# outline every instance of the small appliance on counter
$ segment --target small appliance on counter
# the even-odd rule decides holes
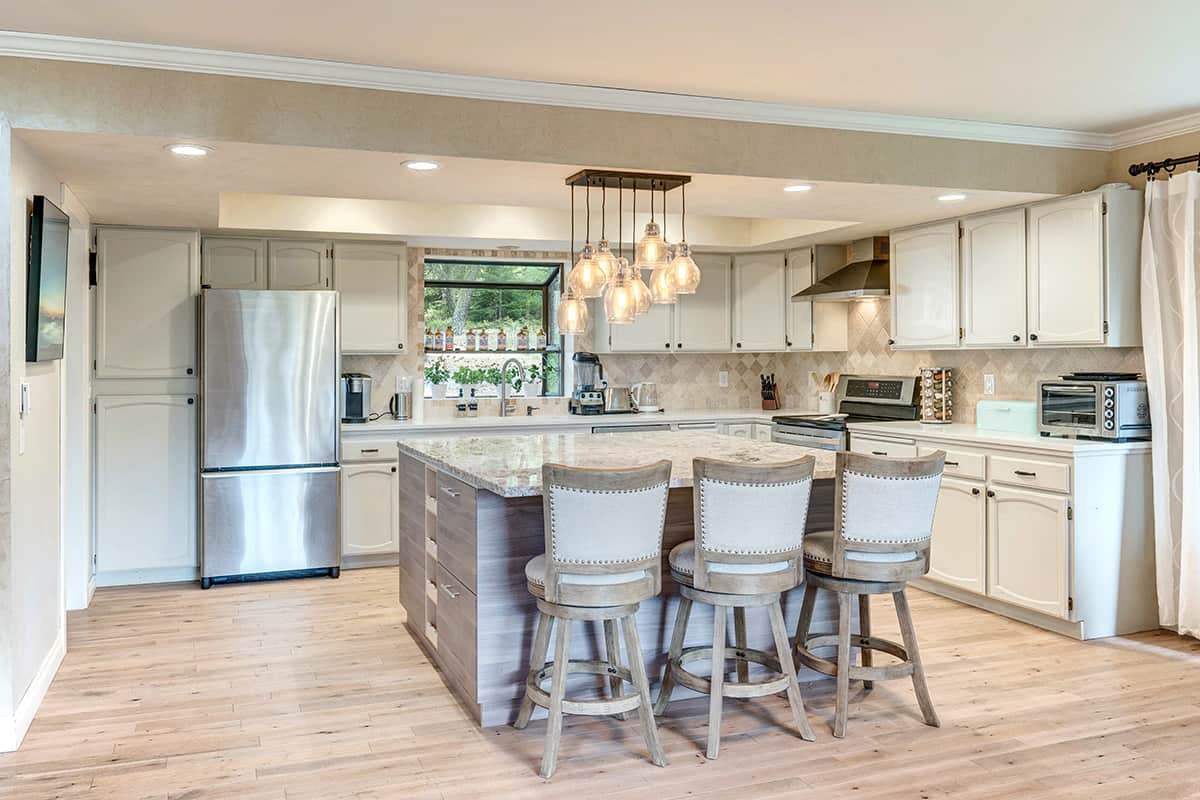
[[[1061,380],[1044,380],[1038,382],[1038,430],[1044,436],[1058,435],[1071,437],[1117,441],[1144,440],[1151,438],[1151,424],[1146,382],[1137,373],[1097,373],[1083,372],[1061,376]]]
[[[605,413],[605,394],[606,384],[603,377],[603,368],[597,355],[592,352],[575,352],[573,358],[575,377],[575,388],[568,402],[568,412],[577,415],[599,415]]]
[[[841,377],[838,390],[842,397],[835,414],[819,414],[779,415],[772,417],[772,441],[826,450],[845,450],[849,448],[848,422],[916,421],[921,413],[917,400],[917,377],[848,375]]]
[[[975,429],[995,432],[1037,435],[1038,428],[1037,417],[1037,403],[1033,401],[980,400],[976,403],[975,416]]]
[[[625,414],[636,413],[638,409],[634,405],[630,388],[625,386],[607,386],[604,414]]]
[[[921,413],[920,422],[928,424],[948,424],[952,422],[953,411],[952,404],[952,384],[951,369],[944,367],[922,367],[920,377]]]
[[[343,423],[368,423],[370,415],[372,377],[363,373],[343,373],[341,377],[341,418]]]
[[[398,376],[397,381],[397,390],[389,402],[389,414],[395,420],[407,420],[413,417],[413,379],[409,376]]]
[[[631,393],[636,410],[640,413],[655,413],[660,411],[656,384],[652,382],[640,382],[632,385]]]

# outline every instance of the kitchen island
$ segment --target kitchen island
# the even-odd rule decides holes
[[[637,619],[650,680],[660,678],[678,598],[666,558],[672,547],[693,537],[692,459],[702,456],[744,463],[779,463],[811,454],[817,459],[808,530],[832,528],[834,452],[698,432],[647,432],[634,434],[553,434],[412,439],[400,441],[400,490],[401,510],[400,599],[407,612],[407,627],[432,655],[449,684],[484,727],[508,724],[515,718],[523,692],[533,634],[536,603],[525,588],[525,562],[545,551],[540,479],[544,462],[601,468],[631,467],[666,459],[673,462],[663,544],[663,593],[642,604]],[[698,605],[694,610],[686,644],[702,644],[711,633],[711,609]],[[574,639],[571,658],[596,659],[604,648],[600,629]],[[768,647],[772,637],[765,617],[747,616],[747,636],[750,647]],[[798,591],[783,600],[789,626],[793,627],[801,605]],[[746,525],[753,525],[754,508],[746,508]],[[821,605],[818,620],[827,614]]]

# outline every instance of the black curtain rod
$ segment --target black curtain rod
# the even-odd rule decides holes
[[[1175,158],[1168,158],[1162,161],[1154,162],[1147,162],[1131,165],[1128,170],[1131,177],[1146,173],[1153,178],[1159,170],[1171,173],[1179,166],[1190,163],[1197,163],[1200,169],[1200,153],[1193,155]]]

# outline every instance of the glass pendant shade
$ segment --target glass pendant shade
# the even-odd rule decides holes
[[[607,275],[597,262],[595,249],[590,243],[586,243],[581,250],[581,254],[570,274],[568,283],[576,298],[583,299],[600,297],[607,281]]]
[[[617,258],[612,252],[607,238],[602,238],[599,242],[596,251],[594,261],[598,268],[602,271],[605,283],[611,282],[616,273],[617,267]]]
[[[701,278],[700,270],[690,255],[690,246],[685,242],[680,242],[677,246],[675,257],[670,263],[668,268],[675,291],[679,294],[693,294],[697,291]]]
[[[635,315],[640,316],[650,311],[653,300],[651,290],[643,277],[640,269],[634,268],[626,272],[628,276],[635,300]]]
[[[612,324],[627,324],[633,322],[636,314],[637,300],[631,282],[624,269],[620,269],[617,263],[614,276],[605,291],[604,302],[607,321]]]
[[[559,331],[562,335],[581,335],[586,333],[589,321],[587,303],[582,299],[576,296],[569,287],[561,298],[557,310],[557,320]]]
[[[676,304],[677,296],[669,267],[660,267],[651,273],[649,284],[651,299],[654,304]]]
[[[662,237],[659,225],[655,221],[651,221],[646,224],[643,237],[636,244],[636,255],[635,262],[640,269],[654,269],[668,264],[667,253],[667,244]]]

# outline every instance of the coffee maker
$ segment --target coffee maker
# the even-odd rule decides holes
[[[341,417],[343,423],[365,423],[369,421],[371,404],[371,391],[372,379],[369,375],[361,373],[344,373],[341,377]]]
[[[605,413],[605,390],[607,385],[603,376],[603,368],[597,355],[590,352],[576,352],[573,356],[575,379],[575,388],[568,402],[568,413],[579,415],[599,415]]]

